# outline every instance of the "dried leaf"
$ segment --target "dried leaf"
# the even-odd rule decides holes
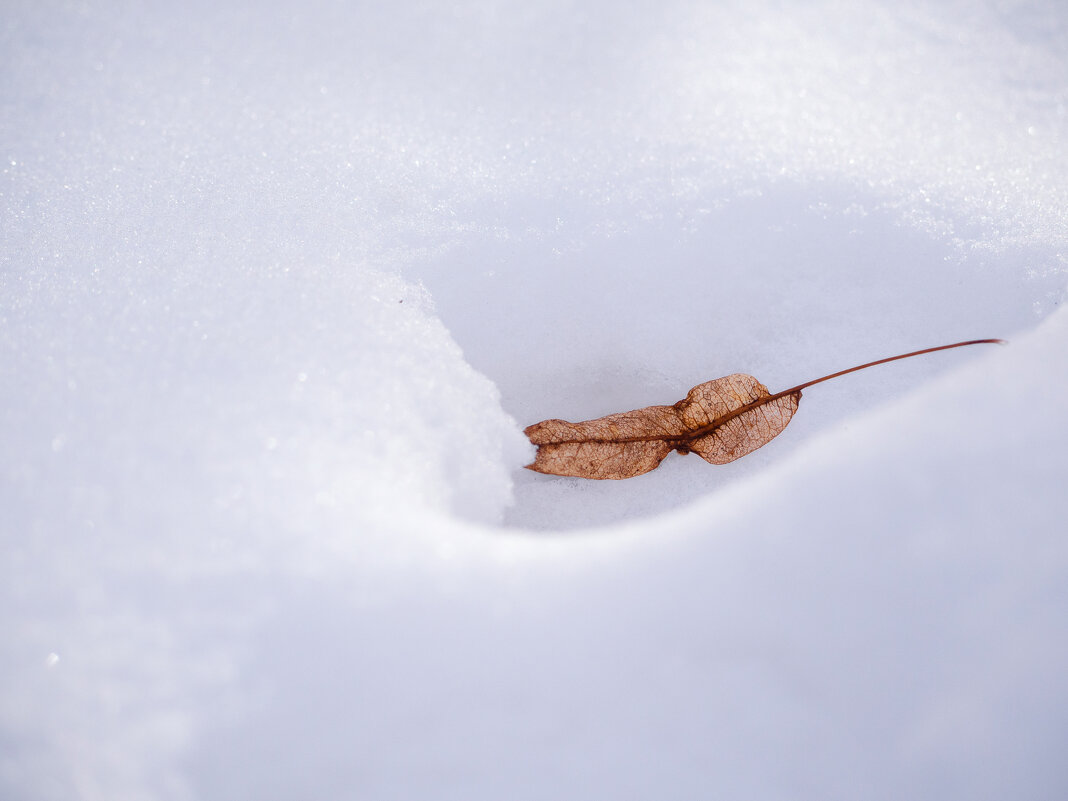
[[[537,449],[535,461],[526,467],[541,473],[597,479],[624,479],[654,470],[671,451],[697,454],[712,464],[727,464],[767,444],[787,427],[800,402],[802,389],[839,376],[879,364],[941,350],[982,343],[998,343],[1002,340],[985,339],[929,348],[871,362],[834,373],[774,394],[750,375],[736,374],[706,382],[692,388],[685,399],[671,406],[651,406],[575,424],[554,418],[531,425],[524,431]]]

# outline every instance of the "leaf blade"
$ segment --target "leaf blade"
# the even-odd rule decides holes
[[[787,395],[773,397],[738,414],[725,421],[708,434],[694,439],[688,448],[711,464],[721,465],[730,463],[764,446],[785,430],[797,409],[802,392],[798,391]]]
[[[528,427],[524,432],[538,448],[535,460],[528,468],[541,473],[598,479],[621,479],[637,476],[656,468],[673,448],[671,442],[685,436],[686,430],[674,406],[653,406],[577,423],[554,419],[543,421]]]
[[[595,479],[617,480],[637,476],[655,469],[673,449],[682,453],[695,452],[711,464],[726,464],[761,447],[784,430],[797,407],[801,391],[785,396],[772,396],[764,385],[748,374],[734,374],[694,386],[683,400],[671,406],[652,406],[577,423],[556,419],[546,420],[528,427],[524,432],[538,448],[534,462],[526,467],[540,473]]]

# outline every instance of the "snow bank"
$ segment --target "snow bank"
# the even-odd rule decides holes
[[[251,588],[279,571],[287,576],[318,572],[336,561],[365,569],[409,558],[415,540],[434,553],[446,543],[432,524],[441,515],[494,522],[511,496],[510,466],[524,459],[529,446],[499,405],[494,386],[470,369],[416,286],[357,268],[315,274],[293,269],[237,270],[226,264],[174,280],[160,274],[115,276],[72,286],[61,276],[27,290],[5,321],[6,358],[3,363],[4,631],[6,692],[1,710],[7,745],[2,774],[8,797],[128,798],[142,782],[172,793],[170,759],[191,741],[189,706],[199,690],[232,676],[230,640],[273,595]]]
[[[0,33],[0,449],[0,628],[0,796],[23,799],[738,797],[756,798],[1064,798],[1064,594],[1065,364],[1068,16],[1056,3],[656,3],[400,3],[374,10],[315,0],[303,3],[10,3]],[[879,356],[976,336],[1008,336],[1010,347],[960,350],[868,371],[810,390],[785,435],[743,461],[718,469],[682,456],[633,481],[592,483],[527,474],[522,425],[551,415],[576,419],[680,398],[693,383],[739,370],[777,389]]]

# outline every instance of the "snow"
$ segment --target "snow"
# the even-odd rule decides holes
[[[399,2],[380,7],[273,0],[268,3],[8,2],[0,26],[0,632],[0,797],[16,799],[429,798],[1065,798],[1064,742],[1068,741],[1068,539],[1067,317],[1062,305],[1068,280],[1068,13],[1057,2],[748,3]],[[693,384],[733,372],[750,372],[774,390],[882,356],[978,336],[1011,340],[882,366],[808,389],[790,428],[767,447],[727,467],[673,455],[654,473],[620,483],[532,475],[522,426],[550,416],[575,420],[681,398]]]

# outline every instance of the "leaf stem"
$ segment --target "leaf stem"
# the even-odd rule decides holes
[[[932,347],[874,361],[836,372],[798,385],[786,390],[776,393],[765,401],[792,394],[819,383],[850,373],[878,365],[894,361],[943,350],[978,344],[1004,344],[1006,340],[996,339],[979,339],[960,342],[952,344]]]

